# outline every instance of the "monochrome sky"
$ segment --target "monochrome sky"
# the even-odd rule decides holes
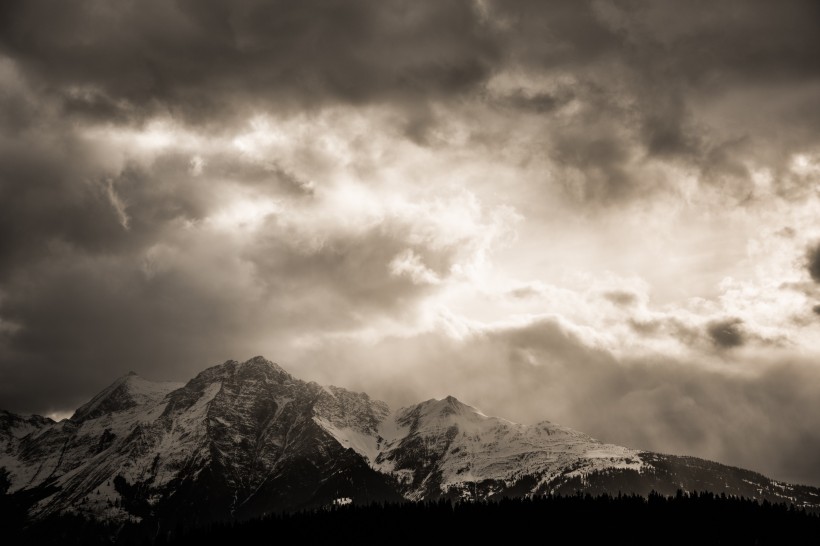
[[[437,1],[79,0],[68,2],[5,0],[0,7],[0,408],[64,416],[127,370],[155,380],[186,380],[208,365],[263,354],[302,378],[366,391],[396,406],[451,394],[489,413],[526,423],[547,419],[629,447],[701,456],[763,472],[776,478],[820,485],[820,4],[813,1]]]

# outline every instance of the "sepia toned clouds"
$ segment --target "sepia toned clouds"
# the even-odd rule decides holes
[[[450,1],[446,2],[85,2],[4,2],[0,16],[0,407],[19,411],[68,413],[130,368],[151,379],[184,380],[211,363],[263,353],[300,377],[362,389],[395,405],[452,393],[489,413],[529,422],[550,419],[632,447],[705,456],[797,481],[817,484],[818,369],[820,119],[818,7],[814,2],[767,3]]]

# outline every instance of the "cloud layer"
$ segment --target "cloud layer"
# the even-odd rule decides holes
[[[149,378],[182,380],[215,362],[263,353],[303,377],[367,390],[397,405],[451,393],[489,412],[524,421],[553,420],[632,447],[705,456],[791,480],[818,484],[819,416],[820,194],[820,38],[816,2],[726,2],[722,3],[469,1],[433,2],[112,2],[88,0],[64,3],[7,1],[0,15],[0,408],[41,413],[67,413],[130,368]]]

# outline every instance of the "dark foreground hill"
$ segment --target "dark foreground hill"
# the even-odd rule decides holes
[[[211,524],[198,528],[153,529],[139,523],[115,525],[69,516],[52,517],[25,529],[6,525],[5,544],[72,545],[111,544],[157,546],[197,546],[303,544],[456,544],[476,542],[482,544],[536,544],[551,545],[600,543],[618,545],[816,545],[820,536],[820,516],[787,505],[702,493],[682,493],[669,497],[653,493],[647,497],[635,496],[583,495],[506,499],[495,502],[487,501],[452,502],[445,500],[430,502],[335,506],[331,508],[283,514],[240,522]]]

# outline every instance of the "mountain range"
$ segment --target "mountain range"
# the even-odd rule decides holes
[[[0,493],[22,505],[32,520],[70,513],[108,522],[135,521],[180,522],[189,525],[354,502],[455,499],[487,499],[558,493],[631,493],[705,491],[792,504],[814,511],[820,510],[820,488],[778,482],[754,472],[696,458],[660,454],[603,443],[575,430],[545,421],[530,426],[487,415],[452,397],[433,399],[394,411],[384,402],[338,387],[302,381],[262,356],[244,362],[230,361],[206,369],[185,384],[150,382],[132,373],[120,378],[63,421],[0,411]]]

